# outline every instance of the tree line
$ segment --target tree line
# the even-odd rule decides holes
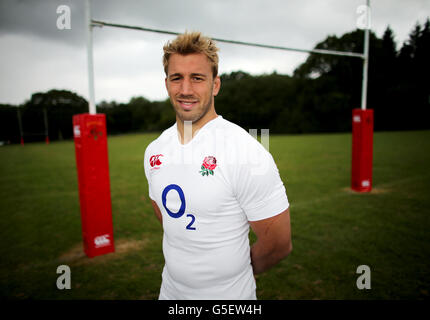
[[[362,81],[362,59],[358,58],[310,54],[305,62],[295,69],[291,76],[276,73],[259,75],[254,75],[241,71],[221,75],[221,91],[215,99],[216,112],[225,118],[236,123],[246,129],[254,128],[259,129],[267,128],[273,133],[347,132],[351,130],[351,113],[353,108],[360,108]],[[369,53],[370,52],[367,108],[374,109],[375,130],[396,130],[429,129],[430,103],[430,58],[430,19],[423,24],[416,24],[398,51],[394,38],[394,34],[388,25],[381,39],[370,31]],[[47,92],[33,94],[29,100],[18,107],[25,141],[44,141],[45,120],[48,124],[50,141],[73,138],[72,119],[73,114],[88,112],[88,102],[77,94],[66,90],[51,90]],[[162,131],[174,123],[175,115],[168,99],[164,101],[150,101],[143,97],[134,97],[127,103],[101,101],[97,106],[97,113],[106,113],[108,134]],[[332,34],[316,45],[315,49],[325,49],[342,51],[363,52],[363,31],[358,29],[338,37]],[[2,104],[0,108],[0,141],[19,142],[20,134],[17,106]]]

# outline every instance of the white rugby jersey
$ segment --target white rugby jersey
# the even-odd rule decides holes
[[[289,206],[285,188],[281,180],[275,163],[269,152],[254,138],[242,128],[218,116],[203,126],[188,144],[183,145],[179,142],[176,124],[166,130],[146,148],[144,162],[145,172],[149,185],[149,197],[157,203],[162,214],[163,230],[163,252],[165,259],[159,299],[199,300],[204,299],[222,300],[239,299],[256,299],[256,286],[251,264],[249,238],[249,221],[255,221],[272,217],[286,210]]]

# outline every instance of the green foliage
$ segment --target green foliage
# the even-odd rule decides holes
[[[30,100],[26,101],[22,106],[19,106],[25,140],[27,142],[45,140],[44,111],[47,115],[49,133],[50,140],[65,139],[69,139],[73,137],[72,120],[73,114],[83,113],[88,110],[88,104],[85,99],[76,94],[66,90],[51,90],[45,93],[36,93],[31,96]],[[13,110],[9,107],[0,106],[0,118],[5,122],[9,123],[10,131],[2,130],[0,139],[4,141],[19,142],[20,138],[20,133],[18,127],[18,114],[16,106]]]
[[[106,114],[108,132],[112,134],[118,133],[135,132],[150,132],[162,130],[172,125],[175,120],[174,112],[170,104],[169,100],[152,102],[142,97],[134,97],[126,104],[120,104],[118,105],[114,102],[108,103],[103,101],[98,107],[98,112]]]
[[[12,105],[0,104],[0,141],[9,142],[19,142],[20,133],[19,128],[18,120],[17,107]]]
[[[424,26],[416,25],[409,37],[397,53],[394,38],[394,34],[388,26],[381,40],[374,33],[370,33],[368,96],[367,104],[369,108],[374,109],[375,119],[375,130],[414,129],[430,128],[428,120],[430,113],[430,81],[428,77],[430,49],[430,22],[428,18]],[[350,108],[359,108],[361,97],[362,63],[360,59],[355,59],[333,56],[311,54],[305,63],[295,70],[294,77],[310,80],[306,83],[310,83],[315,78],[324,84],[303,98],[308,101],[307,108],[314,108],[322,131],[342,131],[346,128],[340,128],[342,123],[350,123]],[[329,49],[333,50],[363,52],[363,31],[357,30],[339,37],[331,36],[316,46],[317,49]],[[322,97],[324,91],[330,98],[323,102],[322,112],[313,99]],[[339,118],[328,130],[320,125],[333,117]],[[322,93],[319,88],[323,89]]]

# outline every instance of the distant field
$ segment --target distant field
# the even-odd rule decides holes
[[[374,190],[367,194],[353,193],[350,188],[351,134],[294,135],[270,137],[270,150],[277,163],[291,203],[291,219],[294,250],[288,258],[266,273],[257,277],[258,299],[428,299],[430,288],[430,131],[388,132],[376,133],[374,139]],[[72,141],[38,144],[0,146],[0,294],[3,299],[157,299],[164,261],[161,248],[162,230],[152,211],[147,194],[147,185],[143,168],[144,149],[156,134],[116,136],[109,138],[109,154],[114,230],[117,252],[90,259],[83,254],[74,145]],[[72,289],[59,291],[56,287],[56,267],[62,264],[70,265]],[[356,286],[356,267],[367,264],[371,269],[372,290],[358,290]]]

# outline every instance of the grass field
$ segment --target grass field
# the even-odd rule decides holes
[[[428,299],[430,288],[430,177],[430,131],[375,133],[374,142],[373,192],[364,194],[350,191],[351,134],[337,134],[270,136],[270,150],[277,163],[291,203],[291,219],[294,250],[288,258],[266,273],[257,277],[257,295],[259,299]],[[77,179],[73,141],[57,142],[47,145],[40,143],[0,147],[0,291],[2,299],[157,299],[161,279],[161,273],[164,262],[161,248],[162,230],[152,211],[147,194],[147,185],[143,168],[144,149],[157,135],[149,134],[109,137],[109,152],[111,189],[116,252],[90,259],[83,254]],[[58,290],[56,269],[61,263],[71,267],[71,290]],[[371,269],[371,290],[358,290],[356,285],[358,265],[368,265]]]

